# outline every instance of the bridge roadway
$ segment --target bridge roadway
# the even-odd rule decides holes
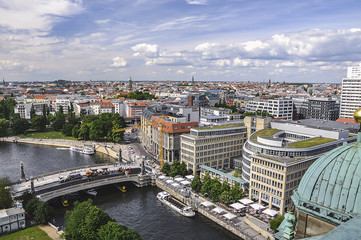
[[[140,167],[134,164],[130,165],[126,164],[111,164],[105,165],[103,164],[84,166],[60,171],[34,177],[30,178],[33,180],[35,193],[38,198],[43,201],[47,201],[56,197],[70,193],[110,184],[121,182],[126,182],[130,181],[138,183],[138,175],[141,171]],[[20,196],[24,191],[31,191],[31,181],[24,181],[24,182],[16,184],[11,187],[11,192],[14,197]],[[101,170],[107,168],[109,173],[105,175],[99,174],[96,176],[89,178],[86,175],[86,171],[93,169]],[[61,183],[59,180],[60,177],[66,178],[71,172],[79,172],[82,178],[68,181]],[[127,169],[131,169],[130,173],[126,175],[123,173],[119,172],[119,168]]]

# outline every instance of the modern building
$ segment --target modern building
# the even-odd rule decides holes
[[[312,99],[308,99],[304,102],[302,104],[299,109],[298,115],[298,119],[320,119],[336,121],[339,117],[339,111],[340,105],[334,100],[330,98],[310,98]]]
[[[25,216],[25,210],[22,208],[13,207],[15,208],[4,209],[0,210],[0,234],[7,232],[16,230],[20,228],[24,228],[26,227]]]
[[[302,177],[313,162],[326,152],[349,142],[355,141],[356,137],[348,132],[348,130],[323,127],[321,122],[319,126],[308,126],[296,122],[284,121],[274,121],[270,123],[271,128],[258,131],[252,134],[243,147],[242,166],[242,178],[249,182],[249,197],[261,203],[268,204],[269,208],[273,208],[284,214],[285,210],[291,205],[291,199],[292,191],[298,187]]]
[[[181,161],[187,165],[187,169],[193,171],[193,175],[201,170],[200,165],[208,166],[217,169],[226,169],[231,168],[232,159],[241,155],[241,149],[243,144],[246,140],[246,127],[242,124],[232,124],[230,125],[223,125],[211,127],[203,127],[191,129],[189,134],[185,134],[181,136]]]
[[[127,102],[126,105],[126,116],[129,117],[138,117],[142,116],[143,111],[147,106],[148,105],[152,103],[151,101],[134,101],[130,102]]]
[[[293,101],[292,99],[280,98],[267,99],[261,98],[257,98],[247,102],[246,108],[246,112],[266,111],[274,117],[276,118],[280,118],[288,120],[292,120],[293,116]]]
[[[348,67],[347,70],[347,77],[342,79],[341,105],[340,110],[340,118],[352,119],[353,117],[354,112],[360,107],[361,107],[361,64],[357,66]]]
[[[270,117],[257,116],[253,115],[254,116],[246,116],[244,119],[244,123],[247,128],[247,138],[249,138],[251,134],[252,134],[257,131],[265,129],[270,128],[270,124],[272,120],[272,118]]]

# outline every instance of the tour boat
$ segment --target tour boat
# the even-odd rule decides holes
[[[70,150],[73,151],[89,155],[91,155],[95,153],[93,149],[90,147],[82,147],[76,146],[72,146],[71,145]]]
[[[90,147],[84,147],[83,149],[83,153],[89,155],[90,155],[94,154],[94,150]]]
[[[164,191],[157,194],[157,199],[161,202],[182,215],[186,217],[193,217],[195,216],[195,212],[191,209],[193,208],[187,206],[171,196],[170,194]]]
[[[97,191],[94,189],[90,189],[85,192],[90,195],[95,196],[97,195]]]

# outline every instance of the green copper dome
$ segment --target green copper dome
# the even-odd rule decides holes
[[[361,213],[361,143],[358,141],[337,148],[325,154],[315,161],[306,172],[301,181],[297,190],[295,190],[292,199],[296,206],[303,208],[310,212],[332,219],[337,220],[336,222],[345,221],[355,213]]]

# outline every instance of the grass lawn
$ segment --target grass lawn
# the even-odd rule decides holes
[[[1,235],[0,238],[2,240],[52,240],[46,233],[37,227],[35,226],[36,227],[32,227],[7,235]]]
[[[254,137],[252,138],[257,139],[258,136],[272,136],[278,132],[282,131],[281,130],[275,129],[270,128],[272,129],[266,129],[259,131],[252,136]]]
[[[20,135],[18,135],[18,137],[23,138],[29,138],[46,139],[62,139],[77,140],[73,137],[69,137],[65,136],[60,132],[52,131],[48,131],[46,132],[33,132]]]
[[[316,137],[318,138],[314,138],[307,140],[301,141],[288,144],[289,147],[300,148],[306,148],[323,144],[335,141],[335,139],[320,137]]]

